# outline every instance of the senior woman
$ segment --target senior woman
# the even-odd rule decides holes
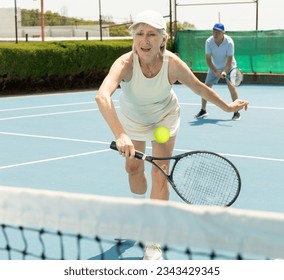
[[[147,140],[151,142],[152,148],[152,155],[158,157],[170,157],[173,152],[176,136],[180,122],[180,107],[175,93],[172,86],[177,81],[185,85],[201,97],[216,105],[226,112],[235,112],[247,107],[248,101],[237,100],[228,104],[213,90],[197,79],[187,65],[177,56],[166,49],[168,36],[166,32],[166,22],[160,14],[154,11],[146,11],[139,13],[130,28],[133,35],[133,50],[119,57],[113,64],[108,74],[101,85],[96,96],[96,101],[101,113],[112,131],[116,140],[118,150],[126,161],[125,169],[128,174],[130,187],[133,197],[144,197],[147,190],[147,180],[143,161],[134,159],[135,149],[145,153]],[[169,200],[169,187],[164,175],[156,168],[152,166],[151,175],[151,188],[150,199]],[[154,130],[159,126],[166,126],[170,131],[170,139],[165,143],[159,143],[154,140]],[[162,254],[157,244],[151,244],[145,249],[144,259],[162,259]],[[111,98],[112,94],[120,86],[122,90],[120,97],[120,116],[119,118]],[[169,161],[159,162],[164,170],[169,170]]]

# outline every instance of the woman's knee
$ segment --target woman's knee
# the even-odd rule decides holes
[[[138,160],[134,159],[135,160],[127,160],[125,167],[126,172],[130,175],[135,175],[140,173],[144,173],[145,169],[144,168],[144,162],[140,161],[140,163]]]
[[[153,166],[152,169],[152,176],[155,177],[164,177],[164,176],[161,171],[161,169],[160,171],[157,167]],[[164,163],[159,165],[163,171],[167,174],[169,173],[169,165]]]

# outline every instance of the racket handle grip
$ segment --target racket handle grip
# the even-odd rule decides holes
[[[116,145],[116,142],[114,141],[112,141],[110,145],[110,147],[113,151],[114,150],[118,151],[118,149]]]
[[[135,151],[135,158],[142,160],[145,160],[146,156],[144,153],[137,151]],[[110,145],[110,147],[113,151],[114,150],[118,151],[118,149],[116,145],[116,142],[114,141],[112,141]]]

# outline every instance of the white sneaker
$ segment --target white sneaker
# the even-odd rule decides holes
[[[160,245],[156,243],[148,243],[147,245],[146,243],[144,254],[143,260],[163,260],[162,251],[160,248]]]

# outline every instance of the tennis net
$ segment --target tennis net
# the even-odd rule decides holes
[[[284,214],[268,212],[204,206],[196,206],[169,201],[169,202],[140,199],[108,197],[75,193],[67,193],[54,191],[19,188],[1,186],[0,191],[0,259],[65,259],[69,260],[84,259],[102,259],[119,260],[142,259],[144,247],[147,241],[160,243],[163,251],[164,259],[182,260],[187,259],[267,259],[284,258]]]

